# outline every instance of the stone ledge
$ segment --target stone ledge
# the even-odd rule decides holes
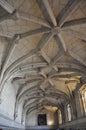
[[[81,127],[86,128],[86,117],[81,117],[83,118],[79,118],[79,119],[68,122],[64,123],[65,124],[60,125],[60,128],[75,128],[73,127],[78,128],[83,128]]]
[[[7,118],[6,119],[3,115],[1,118],[0,116],[0,128],[8,128],[12,129],[10,128],[15,129],[25,129],[25,126],[21,124],[14,121],[15,120],[11,120]]]
[[[52,130],[53,128],[53,130],[57,128],[58,127],[54,125],[50,126],[48,125],[44,125],[42,126],[26,126],[26,130]]]

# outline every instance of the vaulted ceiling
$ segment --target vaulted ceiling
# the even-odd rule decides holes
[[[86,0],[15,0],[0,0],[0,41],[0,69],[1,67],[0,74],[0,91],[1,93],[7,80],[10,81],[15,88],[16,92],[16,104],[23,100],[23,109],[30,112],[37,108],[41,109],[45,106],[55,106],[60,108],[62,104],[70,101],[70,97],[72,93],[72,91],[76,89],[77,85],[81,82],[81,79],[86,77]]]

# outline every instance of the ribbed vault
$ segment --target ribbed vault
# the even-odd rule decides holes
[[[10,0],[0,0],[0,12],[2,12],[0,15],[0,96],[2,95],[6,82],[11,82],[16,91],[16,98],[14,114],[15,120],[18,115],[18,108],[21,101],[22,103],[22,117],[21,121],[23,121],[24,115],[38,109],[38,110],[42,110],[43,108],[48,109],[48,107],[56,107],[61,109],[65,103],[71,102],[72,94],[75,89],[77,89],[77,84],[81,85],[85,84],[86,76],[86,7],[86,0],[16,0],[18,1]]]

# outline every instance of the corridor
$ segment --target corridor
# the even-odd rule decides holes
[[[0,0],[0,130],[86,130],[86,0]]]

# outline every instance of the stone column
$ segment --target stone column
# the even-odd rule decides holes
[[[83,112],[82,97],[79,93],[79,90],[82,85],[81,84],[77,84],[77,85],[76,89],[77,88],[74,92],[75,98],[76,107],[77,113],[77,118],[80,117],[82,117],[84,113]]]
[[[78,91],[75,95],[76,106],[77,112],[77,117],[82,117],[83,116],[83,112],[80,104],[80,97]]]
[[[67,111],[67,103],[64,107],[65,118],[65,122],[68,122],[68,118]]]
[[[63,106],[61,109],[62,119],[62,123],[65,123],[65,111]]]
[[[57,110],[54,114],[55,125],[58,126],[59,124],[58,116],[58,112]]]

